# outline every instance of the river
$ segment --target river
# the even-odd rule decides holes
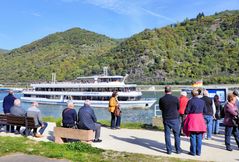
[[[154,115],[154,104],[151,108],[147,109],[123,109],[122,112],[122,122],[139,122],[147,124],[149,124],[152,122],[152,118]],[[39,108],[41,110],[42,114],[43,117],[50,116],[57,118],[61,117],[62,110],[66,107],[62,105],[53,105],[41,104],[40,103]],[[107,108],[94,108],[94,110],[98,120],[110,120],[111,116]],[[157,104],[159,98],[163,96],[163,92],[159,91],[143,91],[143,98],[157,98]],[[3,99],[7,94],[6,92],[2,92],[1,94],[0,92],[0,100],[4,100]],[[30,105],[30,103],[22,103],[22,108],[27,109]],[[20,98],[22,94],[21,93],[17,93],[14,95],[18,98]],[[3,113],[2,102],[0,104],[0,113]],[[175,92],[172,94],[178,96],[180,92]],[[80,107],[75,107],[77,113]]]

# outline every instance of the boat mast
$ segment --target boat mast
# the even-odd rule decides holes
[[[123,79],[123,82],[125,82],[126,78],[130,75],[126,74]]]
[[[56,83],[56,73],[52,73],[52,83]]]
[[[104,66],[106,67],[103,67],[103,74],[104,76],[108,76],[108,67]]]

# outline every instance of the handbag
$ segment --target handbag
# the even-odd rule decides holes
[[[114,115],[116,116],[120,116],[121,115],[121,111],[119,107],[117,105],[114,111]]]
[[[239,115],[237,115],[233,117],[232,120],[234,126],[238,126],[239,124]]]

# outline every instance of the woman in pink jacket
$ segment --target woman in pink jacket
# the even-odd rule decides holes
[[[200,156],[201,154],[201,150],[203,133],[207,132],[206,131],[206,126],[204,121],[203,112],[206,112],[207,109],[206,108],[205,102],[199,98],[198,97],[198,89],[193,89],[191,93],[192,93],[192,97],[188,102],[185,112],[186,115],[187,113],[187,116],[184,123],[184,127],[183,129],[184,133],[188,136],[190,136],[190,150],[189,154],[194,156],[196,155]]]

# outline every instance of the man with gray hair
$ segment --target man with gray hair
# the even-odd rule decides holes
[[[84,106],[79,109],[78,116],[78,128],[81,129],[91,130],[95,131],[95,140],[94,138],[93,142],[100,142],[103,140],[99,139],[100,137],[101,126],[97,121],[94,111],[90,106],[90,100],[86,100],[84,103]]]
[[[21,107],[21,103],[20,99],[15,99],[14,102],[14,106],[10,108],[10,114],[16,116],[23,116],[23,118],[26,114],[26,111]],[[18,134],[20,133],[20,130],[21,126],[17,126],[16,129],[15,133]]]
[[[40,126],[41,127],[39,131],[40,134],[37,133],[37,128],[35,128],[33,129],[33,133],[34,137],[39,138],[43,137],[43,135],[41,134],[43,134],[45,130],[48,125],[48,123],[47,122],[43,122],[42,119],[41,112],[38,108],[38,102],[32,102],[31,108],[30,106],[27,111],[27,116],[29,117],[33,117],[34,119],[35,124],[36,126]]]

